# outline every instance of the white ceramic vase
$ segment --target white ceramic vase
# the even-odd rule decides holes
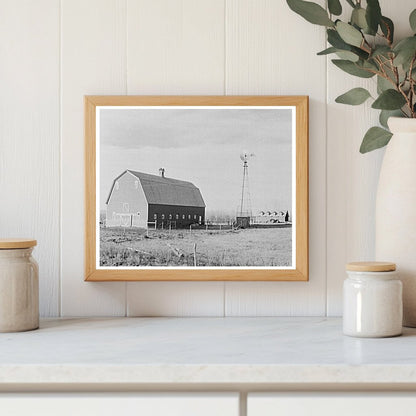
[[[397,264],[399,276],[403,283],[404,326],[416,327],[416,119],[391,117],[388,122],[389,127],[393,135],[386,149],[381,169],[376,202],[376,259],[382,261],[391,261]]]

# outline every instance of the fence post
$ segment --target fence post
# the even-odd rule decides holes
[[[197,267],[197,258],[196,249],[197,245],[198,244],[194,243],[193,251],[194,257],[194,267]]]

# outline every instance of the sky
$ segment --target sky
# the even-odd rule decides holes
[[[242,152],[255,153],[249,161],[249,182],[253,215],[261,210],[280,211],[291,210],[292,200],[292,110],[273,108],[240,108],[236,109],[212,107],[208,109],[188,108],[122,108],[100,109],[100,201],[101,209],[105,209],[105,202],[114,179],[127,169],[158,175],[160,167],[165,168],[165,176],[194,183],[200,190],[207,206],[207,213],[220,212],[235,215],[240,201],[243,175],[243,163],[239,157]]]

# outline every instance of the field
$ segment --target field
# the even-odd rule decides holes
[[[150,230],[146,234],[146,230],[130,228],[100,228],[100,266],[146,266],[173,267],[181,266],[216,267],[220,266],[239,267],[262,266],[290,266],[291,262],[292,228],[249,229],[229,230],[220,229],[207,230],[203,229],[193,230]]]

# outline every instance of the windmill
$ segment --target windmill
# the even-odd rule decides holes
[[[248,223],[251,216],[252,216],[251,203],[249,184],[248,167],[248,162],[251,158],[255,156],[254,153],[249,153],[244,151],[240,154],[240,158],[243,163],[243,180],[242,184],[241,197],[239,209],[237,217],[244,218],[242,217],[248,218]]]

